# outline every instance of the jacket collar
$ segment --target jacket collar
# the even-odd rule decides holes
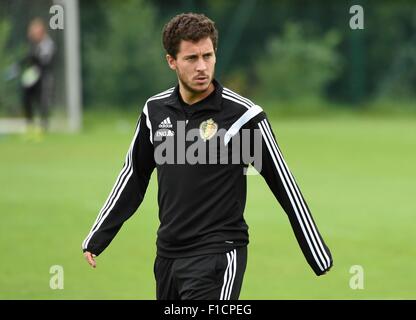
[[[223,87],[217,80],[213,79],[214,89],[214,97],[210,98],[206,98],[196,103],[189,107],[191,111],[204,110],[211,110],[220,111],[222,107],[222,97]],[[174,90],[168,98],[164,102],[165,105],[176,108],[177,109],[182,110],[181,102],[179,96],[179,84],[177,84]]]

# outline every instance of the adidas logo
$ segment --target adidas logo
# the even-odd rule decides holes
[[[169,117],[165,119],[159,124],[159,126],[157,127],[162,128],[172,128],[173,126],[171,122],[170,117]]]

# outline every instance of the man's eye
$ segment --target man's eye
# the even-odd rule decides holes
[[[196,57],[188,57],[187,60],[192,61],[196,59]]]

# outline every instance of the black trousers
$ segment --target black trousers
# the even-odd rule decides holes
[[[35,111],[35,105],[37,105],[41,121],[41,125],[45,131],[48,127],[49,110],[51,105],[52,100],[53,88],[53,78],[51,74],[47,74],[41,77],[39,81],[33,86],[29,88],[22,88],[24,112],[26,120],[29,124],[33,123]]]
[[[228,252],[173,259],[157,256],[154,265],[154,271],[156,282],[156,295],[158,300],[237,300],[239,297],[247,261],[247,247],[240,247]]]

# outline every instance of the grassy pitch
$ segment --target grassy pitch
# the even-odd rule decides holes
[[[303,258],[286,216],[261,176],[249,176],[248,195],[245,216],[250,228],[249,260],[240,299],[415,299],[416,268],[415,227],[416,201],[416,118],[373,118],[353,116],[332,116],[319,119],[271,119],[273,129],[287,161],[308,203],[318,227],[334,256],[334,267],[327,275],[317,278]],[[127,116],[114,121],[114,117],[89,114],[86,120],[86,131],[77,135],[58,134],[46,136],[42,142],[34,143],[25,141],[19,136],[0,136],[0,248],[1,252],[0,275],[0,299],[155,299],[153,268],[157,225],[157,186],[154,172],[144,201],[138,211],[125,225],[108,248],[98,259],[97,269],[91,269],[84,260],[80,247],[108,194],[122,166],[136,120]],[[50,268],[55,265],[63,266],[64,273],[64,290],[50,289]],[[351,266],[360,265],[364,272],[363,289],[351,290]]]

